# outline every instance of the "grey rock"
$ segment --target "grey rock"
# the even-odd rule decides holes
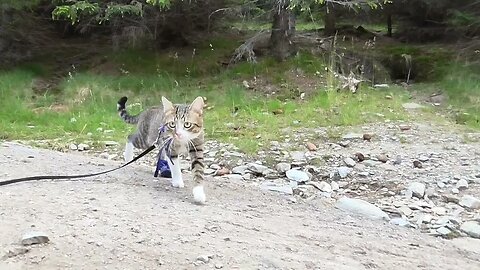
[[[72,144],[69,145],[69,149],[72,150],[77,150],[78,149],[77,145],[72,143]]]
[[[437,186],[440,188],[444,188],[445,187],[445,183],[444,183],[441,181],[437,181]]]
[[[384,163],[386,163],[388,160],[388,156],[384,154],[381,154],[377,156],[376,159],[381,162]]]
[[[420,109],[424,108],[424,106],[416,103],[405,103],[401,105],[403,106],[402,107],[407,110],[413,110]]]
[[[467,208],[474,209],[480,209],[480,200],[470,195],[465,195],[460,199],[459,204],[460,205]]]
[[[232,169],[232,173],[234,174],[238,174],[242,175],[246,173],[248,169],[248,166],[244,165],[242,165],[240,166],[235,167]]]
[[[413,210],[411,209],[407,206],[401,206],[398,210],[404,215],[408,217],[409,216],[413,214]]]
[[[265,171],[267,171],[269,168],[266,166],[255,163],[251,163],[247,164],[247,169],[256,174],[260,174],[263,175]]]
[[[364,163],[364,165],[369,167],[373,167],[379,164],[380,162],[372,160],[366,160],[362,162],[363,165]]]
[[[271,169],[267,169],[262,173],[264,177],[269,179],[278,178],[279,175],[278,174],[276,170]]]
[[[260,185],[260,188],[263,190],[273,191],[282,193],[286,194],[291,195],[293,194],[293,190],[291,186],[289,185],[281,185],[276,183],[270,182],[265,182]]]
[[[336,206],[337,208],[356,214],[367,217],[371,219],[378,220],[388,220],[390,219],[387,213],[386,213],[378,207],[370,203],[360,199],[356,199],[344,197],[337,201]]]
[[[436,232],[441,235],[444,236],[445,236],[449,235],[452,231],[446,227],[441,227],[437,229],[436,228]]]
[[[459,203],[460,199],[457,197],[453,195],[446,194],[442,196],[443,201],[447,202],[448,203]]]
[[[223,264],[217,263],[216,265],[215,263],[215,268],[218,269],[222,269],[224,267]]]
[[[229,174],[221,176],[224,177],[230,180],[235,181],[243,181],[244,179],[245,178],[241,175],[237,174]]]
[[[345,178],[351,173],[352,169],[347,167],[341,166],[342,167],[338,167],[337,169],[338,175],[339,173],[340,178]]]
[[[394,218],[390,220],[390,224],[391,224],[403,227],[411,226],[410,222],[408,220],[401,218]]]
[[[287,178],[294,181],[299,182],[305,182],[309,181],[310,178],[308,174],[305,172],[295,169],[291,169],[286,172],[286,174]]]
[[[119,144],[118,142],[114,141],[104,141],[105,146],[118,146]]]
[[[299,151],[294,151],[290,153],[290,155],[293,160],[298,162],[299,161],[305,161],[306,159],[305,152]]]
[[[359,172],[358,175],[362,177],[368,177],[370,174],[367,172]]]
[[[344,141],[339,141],[338,144],[339,145],[343,147],[348,147],[350,143],[350,141],[346,140],[342,140]]]
[[[21,240],[21,244],[25,246],[36,244],[41,244],[49,242],[49,238],[48,237],[45,233],[37,231],[33,231],[25,233]]]
[[[445,207],[437,206],[438,207],[434,207],[431,209],[433,213],[435,213],[437,215],[445,215],[447,213],[447,209]]]
[[[328,183],[324,181],[322,181],[318,183],[318,189],[324,192],[331,193],[332,191],[332,186]]]
[[[467,221],[460,226],[460,230],[464,232],[470,236],[474,238],[480,238],[480,223],[476,221]]]
[[[30,248],[22,246],[11,246],[13,247],[9,247],[4,250],[4,253],[0,259],[4,259],[11,258],[17,256],[22,255],[30,251]]]
[[[208,263],[210,259],[209,256],[205,255],[201,255],[197,257],[196,260],[197,261],[207,264],[205,263]]]
[[[456,184],[456,188],[460,190],[466,189],[468,188],[468,184],[467,180],[463,179],[460,179]]]
[[[357,164],[356,163],[352,158],[348,157],[344,159],[344,163],[349,167],[353,167]]]
[[[444,226],[450,223],[450,219],[451,220],[454,218],[450,216],[443,216],[439,218],[435,221],[435,224],[439,225]]]
[[[408,187],[407,191],[410,192],[411,192],[412,196],[418,197],[419,198],[423,198],[423,197],[425,194],[425,189],[426,187],[424,183],[416,182],[412,182]]]
[[[210,168],[206,168],[204,171],[204,172],[206,175],[210,175],[214,174],[217,170],[215,170]]]
[[[340,189],[340,188],[339,184],[335,181],[333,181],[330,183],[332,190],[332,191],[336,191]]]
[[[219,170],[223,167],[218,164],[212,164],[208,167],[211,167],[209,168],[215,170]]]
[[[86,144],[82,143],[78,145],[78,150],[81,151],[85,151],[90,149],[90,146]]]
[[[459,194],[459,189],[457,188],[452,188],[451,190],[452,194]]]
[[[422,162],[427,162],[429,159],[429,157],[427,156],[421,156],[417,159]]]
[[[275,168],[276,168],[277,171],[281,173],[287,173],[285,172],[291,169],[291,164],[289,163],[278,163]]]
[[[363,140],[363,134],[353,133],[349,133],[345,135],[341,138],[344,140]]]
[[[433,217],[432,215],[428,214],[424,214],[420,216],[417,220],[417,224],[420,225],[424,223],[430,223],[432,221]]]
[[[402,162],[402,158],[400,156],[396,156],[395,160],[393,162],[394,165],[400,165]]]

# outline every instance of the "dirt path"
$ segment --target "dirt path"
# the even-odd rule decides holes
[[[385,222],[368,220],[347,215],[320,201],[303,204],[290,204],[283,198],[246,187],[243,183],[217,179],[208,183],[208,203],[204,206],[192,205],[190,197],[190,189],[171,189],[166,179],[153,179],[151,168],[135,166],[103,176],[77,181],[54,182],[50,181],[30,182],[0,187],[0,244],[3,249],[16,244],[26,231],[39,230],[49,234],[50,243],[32,247],[28,253],[0,260],[0,269],[221,269],[453,269],[480,269],[480,240],[461,238],[450,241],[432,237],[413,230],[394,226]],[[84,156],[37,149],[11,143],[0,144],[0,180],[39,174],[68,174],[93,172],[117,166],[116,162]]]

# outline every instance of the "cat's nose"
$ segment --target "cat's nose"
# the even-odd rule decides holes
[[[177,138],[181,138],[182,136],[180,133],[176,132],[175,134]]]

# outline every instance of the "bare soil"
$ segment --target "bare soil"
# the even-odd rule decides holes
[[[465,238],[450,240],[432,237],[414,230],[395,226],[382,221],[373,221],[346,214],[319,200],[301,204],[290,204],[284,198],[249,187],[243,183],[211,178],[207,186],[207,205],[193,205],[190,194],[191,183],[187,177],[185,190],[170,188],[168,179],[153,178],[152,168],[141,165],[133,165],[127,168],[105,175],[73,181],[39,181],[0,186],[0,251],[18,244],[24,232],[35,230],[44,231],[50,237],[50,243],[32,246],[26,254],[0,259],[0,269],[216,269],[440,269],[480,269],[480,240]],[[0,180],[42,174],[71,174],[97,172],[120,165],[120,163],[78,154],[59,153],[7,142],[0,145]]]

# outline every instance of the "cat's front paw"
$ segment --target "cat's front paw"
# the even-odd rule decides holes
[[[193,195],[195,203],[200,204],[205,204],[206,200],[206,197],[203,186],[200,185],[193,188]]]
[[[183,180],[179,180],[175,181],[172,180],[172,186],[178,188],[182,188],[184,187],[184,183]]]

